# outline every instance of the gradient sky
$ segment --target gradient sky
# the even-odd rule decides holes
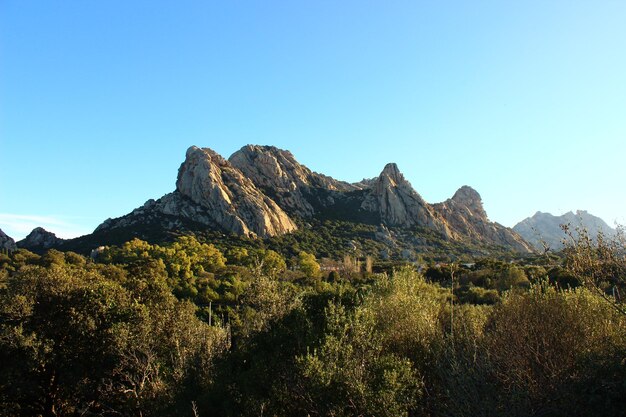
[[[18,240],[39,224],[65,238],[90,232],[107,217],[117,217],[174,189],[177,170],[189,145],[213,148],[226,157],[246,144],[269,144],[291,150],[298,160],[314,170],[351,182],[378,175],[387,162],[395,162],[417,191],[430,203],[447,199],[464,183],[478,189],[490,218],[509,227],[539,210],[556,214],[583,208],[609,222],[626,223],[626,0],[457,1],[184,1],[4,0],[0,2],[0,228]]]

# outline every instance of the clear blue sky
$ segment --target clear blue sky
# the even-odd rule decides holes
[[[38,224],[66,238],[89,232],[107,217],[117,217],[174,189],[176,174],[188,145],[211,147],[226,157],[247,143],[269,144],[288,149],[309,168],[349,182],[376,176],[387,162],[396,162],[417,191],[430,203],[445,200],[465,183],[479,190],[490,218],[509,227],[538,210],[559,213],[584,208],[611,223],[626,220],[626,1],[476,1],[223,1],[58,1],[2,0],[0,6],[0,228],[18,240]]]

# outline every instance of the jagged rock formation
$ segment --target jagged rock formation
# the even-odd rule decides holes
[[[225,229],[240,234],[249,235],[254,234],[261,237],[280,235],[295,230],[296,226],[283,210],[271,199],[260,191],[249,178],[216,153],[208,148],[202,149],[192,146],[187,152],[186,159],[179,170],[177,184],[177,191],[208,210],[214,216],[214,220]]]
[[[605,223],[602,219],[591,214],[583,210],[579,210],[574,213],[570,211],[560,216],[555,216],[549,213],[536,212],[533,216],[525,219],[514,226],[513,229],[538,250],[542,250],[546,249],[544,245],[553,250],[559,250],[563,248],[563,240],[567,237],[560,225],[570,225],[575,237],[576,235],[576,228],[581,228],[586,230],[590,237],[595,237],[600,233],[610,237],[614,235],[616,231]]]
[[[122,217],[115,219],[107,219],[95,229],[96,232],[118,228],[122,228],[136,226],[143,224],[157,224],[161,227],[168,230],[185,229],[185,225],[182,219],[188,219],[200,225],[210,228],[219,229],[220,227],[209,210],[195,203],[178,192],[169,193],[157,200],[151,199],[147,201],[144,205],[134,210],[130,213]]]
[[[443,220],[413,188],[401,173],[394,162],[386,165],[378,178],[372,185],[371,191],[360,206],[365,210],[378,212],[383,223],[389,226],[408,227],[419,226],[435,230],[447,238],[451,238],[452,234]]]
[[[333,204],[333,198],[320,199],[317,191],[334,192],[344,192],[358,190],[359,186],[336,180],[327,176],[313,172],[307,167],[299,163],[289,151],[281,150],[272,146],[246,145],[229,158],[229,162],[253,182],[257,187],[270,196],[283,208],[290,213],[304,217],[309,217],[316,213],[315,206],[325,206]]]
[[[0,229],[0,250],[7,250],[12,251],[17,249],[16,243],[15,242],[12,238],[7,235]]]
[[[296,218],[305,221],[312,218],[341,220],[393,228],[426,230],[448,240],[503,246],[525,252],[530,250],[528,245],[513,231],[488,220],[479,195],[470,187],[462,187],[451,200],[433,205],[427,203],[403,176],[395,163],[388,164],[378,177],[350,184],[314,172],[298,162],[290,152],[269,146],[248,145],[236,152],[227,160],[208,148],[190,147],[179,170],[175,191],[157,200],[151,200],[129,214],[117,219],[108,219],[95,230],[100,232],[125,227],[161,227],[167,230],[180,230],[192,223],[200,227],[221,230],[241,235],[256,236],[265,238],[296,231]]]
[[[240,171],[211,149],[192,146],[187,151],[185,160],[179,170],[175,191],[156,201],[151,200],[129,215],[115,220],[109,219],[95,230],[133,225],[146,220],[146,216],[151,217],[163,215],[173,216],[172,227],[177,227],[175,217],[182,217],[207,226],[243,235],[267,237],[283,234],[296,230],[296,225],[289,217],[274,201],[264,194]]]
[[[469,186],[463,186],[455,193],[453,197],[444,202],[433,205],[435,211],[440,214],[448,225],[457,235],[464,236],[472,240],[488,244],[495,244],[510,247],[521,252],[528,252],[532,251],[531,246],[520,236],[512,230],[489,220],[482,204],[482,200],[478,192]]]
[[[63,243],[65,240],[57,237],[54,233],[48,231],[40,227],[37,227],[30,232],[25,238],[17,242],[17,247],[32,250],[44,250],[56,247]]]

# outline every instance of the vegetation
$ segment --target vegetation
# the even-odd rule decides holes
[[[401,267],[399,262],[357,255],[328,256],[305,245],[290,247],[242,244],[243,240],[208,240],[192,236],[179,236],[160,246],[137,238],[98,250],[91,259],[73,252],[49,251],[39,256],[22,249],[0,257],[0,416],[121,416],[530,416],[626,415],[626,316],[620,295],[626,281],[624,246],[604,239],[588,240],[580,233],[560,258],[548,254],[523,260],[485,258],[437,262],[427,256],[418,256]]]
[[[26,265],[2,283],[3,288],[0,298],[0,359],[2,363],[0,393],[2,415],[64,415],[165,414],[176,409],[176,405],[187,395],[209,385],[212,358],[227,347],[227,334],[224,328],[208,326],[195,316],[196,308],[189,302],[176,300],[158,272],[149,276],[131,275],[120,269],[90,265],[79,266],[55,262],[47,266]]]
[[[440,235],[432,230],[416,227],[412,229],[388,228],[389,236],[381,239],[379,221],[349,220],[333,211],[334,216],[321,215],[308,219],[294,218],[299,228],[295,232],[266,239],[255,239],[217,231],[209,231],[204,225],[163,215],[129,227],[99,230],[89,235],[66,241],[57,249],[77,252],[87,256],[92,249],[101,246],[120,246],[135,238],[154,244],[172,243],[181,236],[194,236],[198,241],[212,244],[223,253],[235,248],[274,250],[289,259],[303,251],[314,254],[320,258],[340,259],[347,253],[359,257],[372,256],[394,262],[416,261],[419,257],[428,261],[448,262],[479,257],[493,257],[513,259],[515,254],[499,246],[487,246],[468,241],[454,241],[446,240]],[[183,223],[179,232],[168,231],[163,225],[175,221]]]

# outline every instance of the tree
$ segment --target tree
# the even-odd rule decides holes
[[[327,329],[325,338],[320,348],[298,358],[297,365],[302,376],[300,390],[303,401],[299,404],[304,415],[361,416],[405,416],[415,404],[421,389],[419,381],[410,361],[392,354],[385,352],[382,338],[376,327],[375,317],[369,309],[358,309],[351,313],[340,305],[330,304],[327,310]]]
[[[277,276],[279,274],[284,272],[287,268],[285,260],[280,254],[272,250],[258,250],[254,259],[254,268],[258,274],[273,276]]]
[[[527,288],[531,285],[524,271],[520,268],[516,266],[510,266],[503,269],[497,274],[496,288],[500,291],[504,291],[522,287],[523,288]]]
[[[26,266],[9,278],[0,293],[0,388],[0,415],[35,415],[50,416],[76,414],[96,415],[104,412],[123,415],[162,414],[181,414],[171,411],[192,380],[196,385],[208,381],[212,357],[226,346],[226,332],[222,329],[209,327],[195,316],[196,308],[188,302],[178,301],[165,286],[152,284],[150,277],[137,276],[120,283],[106,278],[96,270],[53,263],[50,267]]]
[[[306,252],[302,251],[298,254],[297,263],[298,269],[305,274],[306,277],[311,278],[320,278],[321,274],[320,266],[316,259],[314,255]]]
[[[227,259],[229,264],[236,265],[246,266],[249,262],[249,251],[245,248],[239,247],[235,247],[228,250],[226,254]]]

